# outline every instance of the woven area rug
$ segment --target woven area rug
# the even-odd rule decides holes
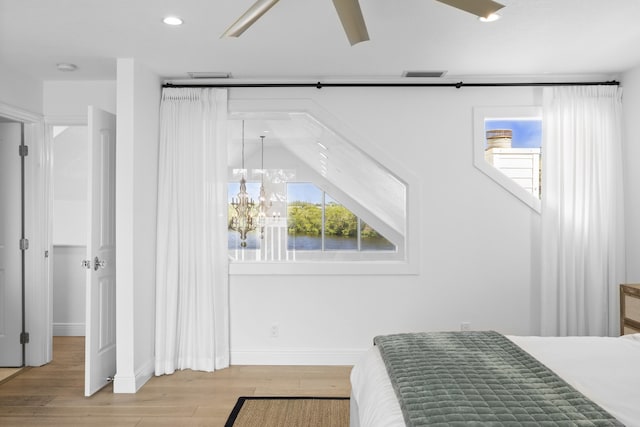
[[[252,396],[239,398],[226,423],[225,427],[313,427],[349,427],[349,397],[260,397]]]

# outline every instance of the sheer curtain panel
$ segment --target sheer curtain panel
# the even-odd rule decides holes
[[[624,277],[623,195],[621,123],[621,89],[616,86],[574,86],[544,88],[543,131],[544,136],[542,173],[543,179],[542,216],[541,331],[543,335],[618,335],[618,308],[617,287]]]
[[[226,140],[227,90],[205,88],[165,88],[162,95],[160,128],[159,176],[156,278],[156,342],[155,375],[169,374],[178,369],[211,371],[229,366],[228,297],[228,266],[226,244]]]

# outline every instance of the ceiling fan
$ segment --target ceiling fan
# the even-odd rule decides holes
[[[358,0],[332,0],[351,46],[363,41],[369,40],[369,36]],[[258,0],[224,32],[221,37],[238,37],[280,0]],[[442,3],[446,4],[481,17],[487,18],[492,14],[505,6],[492,0],[436,0]]]

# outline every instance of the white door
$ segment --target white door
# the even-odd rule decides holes
[[[115,182],[116,116],[93,107],[89,107],[88,123],[89,133],[89,163],[88,228],[87,256],[84,262],[87,269],[86,276],[86,325],[85,348],[85,396],[90,396],[108,383],[115,376],[116,368],[115,304],[116,289],[115,276],[116,269],[115,260]]]
[[[22,365],[22,346],[20,342],[20,336],[22,329],[22,287],[20,242],[21,236],[21,173],[20,160],[18,148],[21,142],[20,123],[0,123],[0,367],[17,367]]]

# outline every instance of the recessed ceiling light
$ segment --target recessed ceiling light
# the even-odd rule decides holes
[[[478,19],[482,22],[493,22],[498,20],[502,17],[500,15],[496,13],[492,13],[486,17],[479,17]]]
[[[168,16],[163,19],[163,22],[168,25],[174,26],[178,26],[183,24],[183,20],[181,18],[174,16]]]
[[[59,63],[55,65],[59,71],[66,72],[72,72],[77,70],[77,65],[70,63]]]

